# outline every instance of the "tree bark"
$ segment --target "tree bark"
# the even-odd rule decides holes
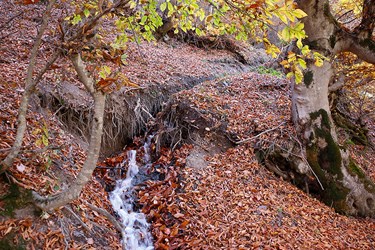
[[[375,185],[363,172],[350,158],[348,152],[338,144],[335,127],[331,115],[328,98],[329,88],[334,72],[330,61],[326,61],[322,67],[315,66],[313,62],[308,62],[308,68],[304,73],[304,82],[300,84],[294,84],[292,96],[292,119],[300,135],[300,139],[304,142],[306,158],[310,168],[301,165],[304,169],[312,169],[316,177],[323,187],[320,194],[321,198],[327,205],[332,206],[339,212],[343,214],[375,217]],[[329,8],[329,2],[325,0],[306,0],[301,2],[299,7],[309,15],[303,20],[308,38],[307,42],[313,50],[330,57],[341,51],[351,50],[348,46],[352,41],[343,37],[340,29],[330,13]],[[366,46],[362,46],[361,50],[366,50]],[[372,51],[368,51],[366,55],[371,55]]]
[[[93,120],[90,140],[87,157],[84,164],[75,181],[63,192],[53,196],[49,197],[43,197],[34,192],[33,194],[35,201],[36,205],[43,210],[48,211],[52,211],[78,198],[83,188],[91,178],[93,172],[96,167],[97,160],[99,156],[103,124],[103,120],[105,101],[105,95],[99,91],[94,94],[94,100],[95,104],[94,111],[94,116]]]
[[[93,171],[95,170],[100,150],[103,127],[103,121],[106,95],[99,90],[96,90],[94,86],[94,80],[90,78],[88,72],[87,72],[79,54],[75,54],[71,58],[80,80],[93,97],[94,101],[94,115],[92,123],[91,134],[87,153],[87,157],[84,164],[75,181],[63,192],[49,197],[43,197],[34,192],[33,194],[36,206],[46,211],[52,211],[78,198],[83,188],[91,178]]]
[[[48,21],[50,17],[51,11],[56,1],[57,0],[52,0],[47,7],[42,20],[42,24],[39,30],[33,46],[31,52],[25,83],[25,90],[22,96],[21,102],[18,113],[17,127],[17,131],[14,143],[10,151],[7,156],[0,164],[0,174],[4,173],[7,169],[13,165],[14,160],[17,156],[21,148],[27,124],[26,123],[26,116],[30,97],[35,87],[43,75],[53,62],[57,59],[58,55],[57,53],[54,54],[44,67],[36,78],[35,80],[33,77],[33,73],[35,68],[37,53],[42,41],[42,37],[48,25]]]

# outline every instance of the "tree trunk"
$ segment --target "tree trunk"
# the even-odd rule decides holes
[[[333,206],[338,212],[350,215],[371,216],[375,216],[375,186],[355,164],[350,160],[348,152],[338,145],[335,129],[329,108],[328,95],[328,85],[333,74],[332,67],[329,62],[325,62],[321,68],[310,64],[309,70],[305,74],[305,82],[294,86],[292,97],[292,110],[293,120],[301,137],[301,139],[306,147],[306,158],[312,170],[324,189],[320,194],[323,202],[330,206]]]
[[[0,174],[4,173],[7,169],[13,165],[14,160],[17,156],[21,148],[27,124],[26,123],[26,116],[30,97],[35,87],[38,83],[43,75],[58,57],[58,53],[54,53],[51,58],[46,64],[35,79],[33,78],[33,74],[35,67],[38,50],[40,46],[42,41],[42,37],[47,27],[51,12],[56,0],[52,0],[47,7],[42,20],[42,24],[39,30],[31,51],[30,59],[27,71],[27,74],[25,82],[25,90],[23,94],[18,112],[17,127],[17,131],[14,143],[9,153],[5,159],[0,163]]]
[[[92,174],[96,167],[97,160],[98,160],[101,143],[102,132],[103,128],[103,121],[105,102],[105,94],[100,91],[94,92],[94,101],[95,105],[94,110],[94,116],[92,124],[92,129],[88,151],[87,157],[85,162],[82,168],[75,181],[64,191],[54,196],[45,198],[41,196],[34,192],[33,195],[37,206],[43,210],[48,211],[52,211],[78,198],[83,188],[88,182],[91,178]]]
[[[292,118],[305,148],[306,159],[322,187],[320,194],[322,200],[328,205],[334,207],[336,211],[344,214],[375,217],[375,185],[354,163],[350,158],[348,152],[338,144],[335,128],[329,107],[328,88],[333,76],[333,70],[331,62],[327,60],[322,67],[315,66],[313,62],[307,62],[308,68],[304,73],[304,82],[300,84],[294,84],[292,96]],[[309,15],[303,20],[308,38],[307,42],[311,49],[330,58],[340,51],[348,50],[348,40],[344,40],[329,10],[329,2],[325,0],[302,0],[298,6]]]
[[[36,206],[37,206],[43,210],[48,211],[52,211],[78,198],[83,188],[91,178],[93,171],[95,170],[100,151],[103,126],[103,121],[106,95],[101,91],[95,89],[95,82],[89,75],[85,68],[85,66],[79,54],[75,54],[70,57],[80,80],[83,83],[87,90],[92,96],[94,100],[94,116],[92,120],[92,124],[91,133],[88,150],[87,151],[87,157],[83,166],[75,181],[63,192],[50,197],[43,197],[33,191],[33,194]]]

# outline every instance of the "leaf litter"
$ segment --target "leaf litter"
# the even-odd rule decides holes
[[[374,219],[357,219],[336,214],[333,210],[289,184],[276,177],[258,163],[250,142],[208,158],[209,166],[200,170],[184,167],[186,158],[193,146],[185,145],[173,152],[168,149],[162,149],[160,158],[153,164],[151,172],[158,173],[158,178],[148,181],[139,187],[138,198],[139,205],[151,223],[156,249],[340,249],[374,249]],[[263,147],[278,142],[283,143],[285,137],[294,136],[294,130],[289,120],[290,108],[288,81],[279,78],[255,73],[249,73],[234,77],[229,77],[206,83],[191,90],[180,92],[176,98],[188,99],[194,107],[208,114],[210,119],[229,120],[228,132],[240,140],[251,138],[279,125],[279,129],[261,135]],[[0,216],[0,238],[16,234],[22,237],[12,237],[13,244],[26,242],[29,249],[61,249],[67,246],[73,249],[120,249],[119,234],[108,219],[87,206],[86,202],[112,212],[103,183],[113,181],[105,170],[103,179],[98,178],[102,174],[96,173],[79,198],[68,207],[79,217],[81,222],[63,209],[52,215],[21,214],[12,218]],[[49,194],[65,188],[64,184],[76,176],[85,158],[84,144],[78,144],[73,137],[58,126],[59,122],[51,113],[30,111],[27,118],[28,128],[20,157],[16,161],[17,168],[11,169],[11,175],[21,187],[35,190],[43,194]],[[176,46],[140,44],[146,59],[139,60],[138,45],[129,46],[129,65],[127,71],[129,79],[142,85],[156,79],[160,83],[167,82],[170,75],[205,75],[214,64],[207,66],[205,62],[227,57],[228,53],[221,51],[206,51],[182,44]],[[0,158],[3,159],[13,142],[16,130],[16,118],[32,39],[27,39],[30,34],[30,23],[34,20],[32,14],[14,25],[20,32],[18,38],[11,34],[3,40],[6,46],[1,46],[0,123]],[[357,155],[363,148],[355,146],[352,153],[374,180],[374,162],[370,152],[366,155]],[[35,131],[46,126],[49,131],[48,145],[54,146],[47,149],[43,144],[36,146],[41,134]],[[105,163],[114,165],[126,155],[121,153],[117,158],[107,159]],[[10,185],[1,181],[0,195],[6,195]],[[54,82],[57,70],[47,73],[47,79]],[[66,61],[60,60],[60,69],[68,65]],[[48,46],[44,44],[44,51],[48,54]],[[36,156],[35,151],[45,150]],[[69,80],[77,80],[68,74]],[[5,203],[0,203],[3,212]],[[85,231],[83,224],[91,230]]]

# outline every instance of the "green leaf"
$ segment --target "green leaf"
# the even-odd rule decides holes
[[[48,137],[49,137],[48,129],[44,126],[42,129],[45,136]]]
[[[103,79],[107,78],[106,77],[105,73],[101,71],[100,73],[99,71],[99,76]]]
[[[282,14],[278,13],[277,14],[277,15],[282,22],[287,25],[288,25],[288,21],[286,16]]]
[[[43,135],[41,139],[42,139],[42,142],[44,146],[48,146],[49,145],[48,138],[47,137]]]
[[[131,1],[129,2],[130,6],[129,5],[130,9],[134,9],[137,5],[138,4],[134,1]]]
[[[200,10],[199,13],[199,17],[200,21],[203,21],[205,18],[205,12],[202,10]]]
[[[146,15],[142,17],[140,24],[144,25],[147,20],[148,17]]]
[[[291,37],[290,32],[290,31],[289,27],[286,27],[282,30],[281,35],[282,40],[287,41],[285,42],[289,42]]]
[[[105,72],[109,75],[111,72],[111,68],[107,66],[103,66]]]
[[[160,9],[163,13],[165,11],[167,6],[167,2],[164,2],[160,5]]]
[[[70,22],[74,25],[75,25],[82,21],[82,19],[80,15],[74,15],[73,20]]]
[[[300,22],[298,22],[295,27],[295,31],[296,30],[302,31],[304,28],[304,23]]]
[[[306,55],[310,53],[310,49],[309,49],[308,45],[307,45],[303,46],[303,48],[301,50],[302,54],[306,56]]]
[[[99,75],[102,79],[106,79],[111,73],[111,68],[107,66],[102,66],[104,67],[101,67],[99,74]]]
[[[126,64],[127,56],[128,58],[127,54],[122,54],[120,58],[121,58],[121,62],[124,64]]]
[[[90,16],[90,11],[88,9],[84,9],[84,11],[83,12],[86,18]]]
[[[298,39],[297,42],[297,46],[300,50],[301,49],[303,45],[301,39]]]
[[[198,28],[196,28],[195,31],[198,36],[202,36],[203,33],[202,30],[201,30]]]
[[[168,4],[168,8],[169,12],[173,11],[174,7],[173,9],[173,6],[171,2],[166,3]]]
[[[286,17],[292,22],[294,22],[295,21],[295,17],[292,12],[288,11],[286,11],[284,12]]]

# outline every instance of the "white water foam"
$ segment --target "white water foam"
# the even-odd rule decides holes
[[[134,199],[132,194],[134,186],[132,184],[133,178],[138,174],[139,170],[136,160],[136,151],[131,149],[128,153],[128,169],[126,178],[122,180],[117,181],[115,189],[109,195],[114,211],[118,214],[121,219],[121,223],[123,227],[123,231],[122,233],[123,237],[122,241],[124,249],[129,250],[150,250],[154,249],[153,245],[152,236],[149,230],[149,226],[143,213],[135,212],[133,209],[133,205]],[[147,142],[145,145],[145,160],[149,165],[149,155],[147,150],[149,150]],[[126,161],[121,164],[124,165]]]

